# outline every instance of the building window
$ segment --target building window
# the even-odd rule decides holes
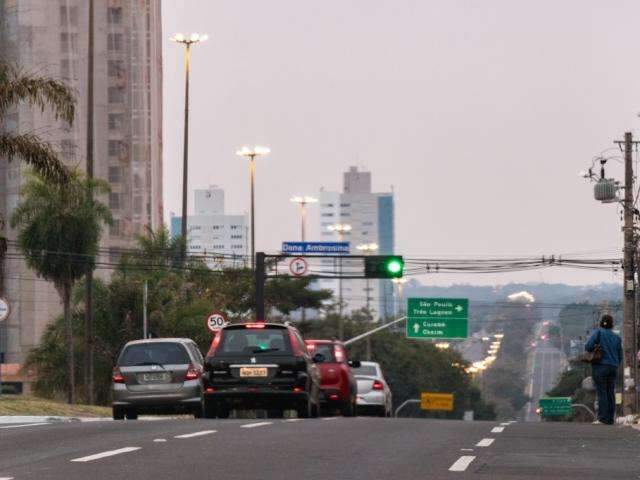
[[[142,213],[143,205],[143,197],[138,195],[134,197],[134,214],[138,214]]]
[[[120,183],[121,181],[121,174],[122,170],[121,167],[114,167],[110,166],[108,169],[108,181],[111,183]]]
[[[122,78],[124,75],[125,69],[123,60],[108,60],[108,77],[115,77]]]
[[[191,225],[189,228],[190,231],[201,230],[201,225]]]
[[[108,150],[109,156],[118,156],[125,152],[126,151],[124,143],[118,140],[109,140],[108,145]]]
[[[244,237],[241,235],[231,235],[231,237],[229,238],[234,239],[241,239]]]
[[[332,203],[325,203],[327,204],[322,204],[322,207],[325,208],[330,208],[334,207],[334,204]]]
[[[362,225],[365,226],[372,226],[373,224],[373,222],[369,221],[367,222],[362,222]]]
[[[118,130],[123,128],[124,120],[124,114],[118,113],[110,113],[108,116],[108,126],[109,130]]]
[[[214,230],[218,230],[223,228],[223,226],[219,225],[213,225],[212,228]]]
[[[120,220],[118,219],[113,219],[112,223],[109,228],[109,234],[112,236],[120,236]]]
[[[125,91],[123,87],[108,87],[108,100],[110,104],[120,104],[124,103],[125,97]]]
[[[231,225],[231,227],[229,227],[233,230],[240,229],[243,227],[240,225]]]
[[[75,52],[77,51],[78,35],[75,33],[60,33],[60,45],[62,52],[66,52],[70,51]]]
[[[114,24],[121,24],[122,22],[123,15],[122,8],[120,7],[111,7],[109,8],[108,9],[108,22]]]
[[[119,33],[109,33],[108,36],[108,50],[118,52],[123,49],[123,35]]]
[[[225,248],[223,244],[216,244],[218,245],[213,245],[213,249],[219,250],[223,250]]]
[[[116,193],[110,193],[109,196],[109,205],[110,209],[114,209],[115,210],[120,209],[120,195]]]
[[[352,215],[349,213],[343,212],[342,214],[341,212],[341,217],[349,217]]]
[[[321,216],[324,217],[332,217],[334,216],[333,213],[322,213]]]
[[[340,207],[350,207],[350,203],[342,203],[341,202]]]
[[[241,245],[232,245],[232,249],[241,249],[244,247]]]
[[[60,26],[67,26],[69,23],[74,25],[78,23],[78,7],[74,6],[69,7],[65,6],[60,6]]]

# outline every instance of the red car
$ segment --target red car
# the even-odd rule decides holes
[[[327,410],[339,409],[343,416],[354,416],[356,412],[357,384],[351,369],[360,367],[360,361],[349,361],[343,344],[336,340],[306,340],[307,349],[320,369],[320,403]]]

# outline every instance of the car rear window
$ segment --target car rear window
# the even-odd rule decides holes
[[[251,354],[258,354],[262,352],[273,354],[291,354],[291,349],[287,329],[228,329],[223,331],[221,343],[216,352],[217,355]]]
[[[129,345],[125,348],[118,363],[121,366],[134,366],[157,363],[160,364],[190,364],[191,360],[184,346],[178,343],[170,342],[153,343]]]
[[[325,362],[334,362],[336,361],[334,353],[334,348],[332,344],[309,344],[308,348],[311,354],[314,355],[319,353],[323,355]]]
[[[362,365],[361,367],[353,369],[353,371],[354,375],[371,376],[377,376],[377,370],[375,366]]]

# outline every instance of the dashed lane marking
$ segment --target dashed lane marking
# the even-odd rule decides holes
[[[162,438],[156,438],[158,439],[154,439],[153,442],[159,443],[163,442],[167,442],[167,440]]]
[[[13,477],[0,477],[0,480],[12,480],[15,478]]]
[[[0,427],[0,429],[19,428],[24,427],[39,426],[44,425],[48,425],[51,423],[46,422],[42,422],[40,423],[22,424],[16,425],[12,425],[4,426]],[[1,480],[2,476],[0,479]]]
[[[474,456],[461,456],[449,469],[449,471],[462,472],[466,470],[476,457]]]
[[[507,426],[511,425],[511,422],[504,422],[499,425],[503,426]]]
[[[103,452],[88,456],[72,459],[71,462],[87,462],[96,460],[121,454],[126,453],[132,452],[141,449],[141,447],[125,447],[120,449],[108,451]]]
[[[296,422],[297,422],[301,420],[302,419],[297,418],[294,418],[285,420],[283,421],[289,423]]]
[[[491,445],[494,441],[496,439],[490,438],[484,438],[476,444],[476,447],[487,447]]]
[[[339,417],[323,417],[320,419],[325,420],[335,420]]]
[[[470,452],[474,451],[474,449],[468,448],[461,448],[460,451],[466,451]]]
[[[274,423],[272,422],[259,422],[255,423],[245,424],[241,425],[241,428],[254,428],[264,426],[272,425]]]
[[[180,439],[185,439],[202,436],[215,433],[218,432],[215,430],[204,430],[206,431],[193,432],[193,433],[178,435],[173,438]]]
[[[504,428],[505,427],[494,427],[491,431],[491,433],[499,433],[503,432]]]

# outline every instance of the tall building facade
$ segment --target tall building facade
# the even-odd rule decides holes
[[[371,172],[359,171],[357,167],[351,167],[343,176],[343,192],[320,191],[320,228],[322,241],[349,241],[351,255],[366,253],[357,249],[358,245],[377,244],[378,250],[369,254],[394,254],[394,192],[378,193],[372,192]],[[373,312],[374,318],[386,317],[394,314],[393,283],[389,280],[343,280],[342,285],[342,295],[346,313],[367,307]],[[320,283],[322,288],[332,289],[337,300],[339,296],[339,282],[335,280],[325,280]],[[351,230],[344,232],[332,231],[331,226],[337,224],[349,225]]]
[[[102,235],[102,249],[113,249],[114,255],[105,255],[113,260],[116,249],[133,247],[136,235],[148,228],[157,229],[162,225],[162,42],[160,0],[94,0],[94,175],[110,183],[111,193],[104,200],[110,207],[114,221]],[[24,72],[53,77],[65,81],[76,95],[77,113],[72,127],[56,120],[51,113],[24,104],[9,112],[0,128],[16,133],[35,132],[57,148],[66,164],[86,171],[88,51],[88,0],[0,0],[0,58],[17,66]],[[4,294],[11,304],[12,313],[0,332],[0,350],[6,351],[5,360],[9,363],[21,363],[29,349],[38,343],[44,328],[60,310],[58,295],[50,284],[40,279],[19,258],[6,262]],[[10,242],[9,253],[16,235],[7,222],[19,200],[25,169],[19,162],[0,158],[0,214],[5,221],[4,232]],[[98,271],[98,275],[109,275],[104,271]]]
[[[194,214],[189,215],[187,222],[187,249],[189,254],[196,255],[203,255],[209,267],[213,269],[220,269],[224,267],[233,267],[248,266],[247,262],[249,245],[248,224],[246,215],[225,215],[224,190],[216,186],[211,186],[205,189],[195,189],[194,194]],[[181,236],[182,217],[171,215],[171,233],[173,237]]]

